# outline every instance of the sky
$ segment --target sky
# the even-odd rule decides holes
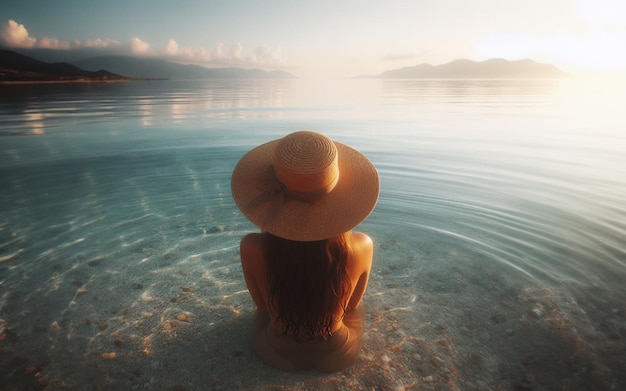
[[[108,0],[104,1],[70,0],[9,0],[0,2],[0,45],[6,48],[45,48],[70,52],[87,49],[94,54],[117,54],[164,58],[171,61],[217,67],[231,66],[286,70],[302,78],[341,77],[378,74],[386,70],[427,63],[435,65],[462,58],[480,61],[492,58],[515,60],[529,58],[542,63],[550,63],[567,72],[577,74],[626,73],[626,0],[318,0],[313,2],[301,0]]]

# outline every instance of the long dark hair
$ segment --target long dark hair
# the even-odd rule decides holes
[[[327,339],[331,334],[331,327],[336,320],[334,316],[339,305],[345,311],[351,286],[347,270],[347,259],[350,251],[348,237],[349,233],[345,233],[332,238],[319,241],[293,241],[281,238],[265,232],[262,239],[263,254],[266,261],[269,290],[269,306],[276,306],[277,320],[284,324],[286,333],[294,335],[300,339],[309,340],[318,338]]]

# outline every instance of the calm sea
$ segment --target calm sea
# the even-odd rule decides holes
[[[72,379],[56,361],[68,359],[83,348],[98,351],[89,340],[116,330],[111,319],[126,316],[166,319],[168,311],[180,311],[214,325],[231,315],[252,310],[236,259],[239,237],[255,229],[237,211],[230,197],[229,176],[237,160],[250,148],[298,129],[314,129],[360,150],[378,166],[382,186],[378,206],[358,229],[371,235],[376,244],[375,265],[367,296],[372,332],[364,354],[382,365],[397,362],[395,383],[415,378],[414,384],[452,381],[462,389],[515,386],[580,389],[626,386],[626,124],[622,86],[581,83],[575,80],[454,80],[212,81],[150,81],[102,84],[0,86],[0,325],[6,350],[38,358],[37,345],[48,353],[43,376]],[[455,365],[457,377],[409,363],[427,354],[406,351],[416,338],[431,341],[443,327],[452,353],[437,356]],[[204,307],[176,307],[171,298],[184,291],[203,302]],[[67,330],[58,340],[81,336],[74,349],[57,350],[53,328]],[[134,332],[139,338],[164,332],[158,324]],[[551,353],[541,347],[558,340]],[[87,380],[73,377],[73,385]]]

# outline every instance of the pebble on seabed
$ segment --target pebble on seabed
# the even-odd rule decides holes
[[[116,354],[115,352],[112,352],[108,353],[103,353],[102,356],[103,359],[114,359],[116,358]]]

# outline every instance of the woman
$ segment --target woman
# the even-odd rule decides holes
[[[368,216],[376,204],[379,191],[378,175],[372,163],[358,151],[316,132],[300,131],[254,148],[239,161],[232,175],[231,188],[236,205],[248,219],[261,228],[262,233],[249,234],[242,239],[240,249],[242,266],[247,287],[257,307],[253,338],[255,350],[266,363],[285,370],[314,368],[324,371],[340,370],[354,363],[358,358],[363,327],[363,313],[360,302],[366,288],[373,256],[373,244],[368,235],[350,231]]]

